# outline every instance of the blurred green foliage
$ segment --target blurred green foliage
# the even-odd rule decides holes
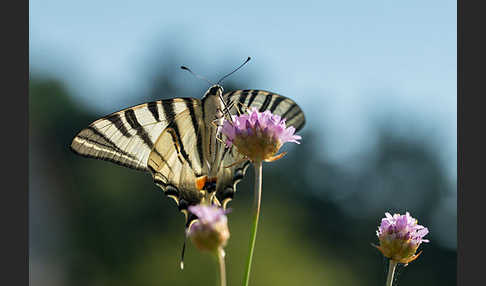
[[[82,158],[70,152],[68,146],[78,131],[101,116],[77,103],[63,83],[57,80],[33,76],[30,81],[30,229],[31,253],[41,262],[35,266],[46,272],[43,267],[49,263],[59,265],[63,285],[217,285],[217,264],[211,256],[199,252],[188,242],[184,271],[178,268],[184,232],[184,220],[172,200],[167,199],[153,183],[150,175],[121,167],[108,162]],[[264,165],[262,212],[250,285],[384,285],[386,271],[385,259],[369,244],[377,242],[375,231],[385,211],[409,211],[426,226],[443,193],[452,189],[434,152],[421,138],[395,136],[392,129],[380,128],[377,148],[362,158],[356,158],[359,169],[352,172],[344,167],[330,164],[324,156],[315,156],[316,151],[322,149],[315,136],[322,131],[304,127],[302,145],[290,147],[288,155],[274,163]],[[231,236],[226,252],[228,286],[242,283],[245,259],[247,255],[253,195],[252,186],[253,171],[251,167],[239,187],[228,218]],[[424,252],[420,258],[398,272],[398,285],[456,285],[456,251],[439,245],[431,228],[430,243],[422,246]],[[153,91],[139,102],[163,98],[157,95],[187,96],[171,85],[171,73],[156,76]],[[249,88],[245,84],[227,83],[224,89]],[[43,281],[33,279],[31,285],[49,285]]]

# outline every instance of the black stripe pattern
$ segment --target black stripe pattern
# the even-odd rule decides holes
[[[180,153],[187,162],[192,169],[192,164],[190,159],[186,151],[182,141],[181,138],[179,127],[176,121],[172,121],[167,128],[171,128],[174,132],[175,133],[169,132],[172,136],[173,142],[175,146],[177,151],[180,152]],[[168,102],[168,104],[163,104],[163,107],[165,115],[169,118],[175,118],[176,114],[175,115],[173,104],[172,102]]]
[[[243,90],[238,101],[239,103],[237,107],[237,108],[241,110],[245,105],[245,102],[248,95],[250,91],[251,90]]]
[[[280,97],[280,96],[276,98],[269,109],[271,113],[272,112],[273,113],[281,102],[286,98],[282,97]]]
[[[125,117],[127,121],[131,127],[132,128],[136,130],[138,136],[140,136],[145,144],[150,148],[152,148],[154,144],[150,138],[148,134],[144,128],[138,121],[135,112],[131,109],[127,109],[125,112]]]
[[[260,90],[239,90],[227,93],[224,95],[225,101],[229,104],[232,102],[238,104],[238,108],[234,107],[230,110],[232,114],[237,114],[237,110],[241,110],[242,105],[249,108],[252,107],[256,108],[261,112],[268,110],[273,113],[277,114],[286,119],[287,123],[295,127],[297,132],[305,125],[305,118],[303,113],[299,106],[295,102],[288,98],[271,92]]]
[[[135,159],[135,157],[119,148],[114,142],[99,131],[93,126],[89,126],[87,129],[97,136],[101,137],[106,142],[110,145],[109,146],[105,144],[103,144],[103,145],[112,149],[124,155]],[[101,142],[97,141],[93,142],[97,144],[102,144]],[[83,137],[78,135],[79,136],[76,137],[81,138]],[[89,140],[91,140],[90,137]]]
[[[270,102],[272,98],[272,94],[268,93],[270,94],[266,94],[265,99],[262,105],[259,110],[261,112],[265,111],[270,103]]]
[[[184,98],[185,102],[190,114],[192,124],[196,137],[197,142],[196,145],[199,154],[200,166],[203,167],[203,147],[201,130],[200,130],[198,121],[196,117],[193,101],[188,98]]]
[[[248,104],[247,103],[248,108],[252,106],[251,105],[255,99],[257,95],[260,92],[257,90],[253,90],[251,93],[251,94]]]
[[[154,118],[157,122],[160,122],[160,117],[157,105],[157,102],[149,102],[147,105],[148,108]]]
[[[128,130],[123,123],[120,115],[121,114],[115,113],[105,118],[107,119],[114,124],[117,129],[126,137],[130,137],[132,136],[128,131]]]

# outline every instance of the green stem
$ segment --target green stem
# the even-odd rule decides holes
[[[254,205],[255,203],[254,212],[253,223],[251,231],[250,243],[250,247],[246,267],[246,271],[243,285],[248,286],[251,268],[253,253],[255,245],[259,217],[261,200],[262,178],[262,162],[254,162],[255,174],[255,190]]]
[[[392,286],[393,282],[393,279],[395,270],[398,263],[396,261],[392,260],[390,260],[389,263],[388,275],[387,276],[386,286]]]
[[[226,286],[226,278],[225,259],[224,261],[225,254],[224,250],[221,246],[217,251],[217,255],[220,273],[220,278],[221,286]]]

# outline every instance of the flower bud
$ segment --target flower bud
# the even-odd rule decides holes
[[[405,215],[394,214],[392,217],[389,212],[385,213],[386,217],[382,219],[381,223],[376,233],[380,242],[379,246],[373,245],[380,250],[385,257],[397,262],[407,264],[417,258],[421,252],[415,254],[418,248],[422,242],[428,242],[430,241],[422,238],[429,232],[427,228],[421,225],[418,225],[416,219],[410,216],[410,215],[407,211]]]
[[[199,250],[204,251],[214,252],[225,246],[230,236],[229,230],[227,224],[227,218],[223,209],[215,206],[201,205],[191,206],[187,209],[199,218],[195,222],[191,224],[187,231],[187,235]]]

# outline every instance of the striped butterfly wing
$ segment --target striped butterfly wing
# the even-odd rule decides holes
[[[256,108],[261,112],[268,110],[274,114],[280,115],[281,117],[286,119],[286,126],[293,126],[297,131],[301,130],[305,123],[305,117],[303,112],[299,106],[292,100],[283,96],[272,92],[260,90],[238,90],[226,93],[223,97],[227,106],[232,106],[230,109],[230,114],[237,114],[240,112],[252,107]]]
[[[161,188],[167,196],[173,199],[176,203],[180,211],[186,215],[186,223],[190,223],[195,218],[186,211],[189,206],[198,204],[207,197],[207,193],[203,189],[204,185],[198,185],[199,181],[207,176],[208,168],[203,150],[205,127],[202,117],[202,112],[200,101],[196,99],[192,99],[188,104],[189,108],[178,114],[175,118],[164,130],[156,141],[153,148],[148,157],[148,168],[153,177],[155,184]]]
[[[268,110],[275,114],[279,115],[286,119],[286,125],[295,127],[296,131],[301,130],[305,123],[305,118],[303,113],[299,106],[292,100],[278,94],[267,91],[259,90],[238,90],[226,93],[223,97],[227,106],[232,106],[229,110],[230,114],[234,115],[244,111],[248,108],[255,107],[261,112]],[[224,150],[221,170],[218,176],[218,182],[216,198],[221,205],[226,208],[227,204],[233,197],[236,190],[236,185],[244,176],[250,164],[249,160],[242,160],[243,156],[237,152],[233,146]],[[227,168],[224,166],[232,166]],[[233,163],[241,162],[237,164]]]
[[[209,197],[198,182],[209,174],[209,163],[208,147],[211,134],[207,134],[208,127],[204,121],[201,100],[192,98],[176,98],[142,104],[113,113],[94,122],[78,133],[71,143],[71,150],[80,155],[109,161],[138,170],[149,171],[152,175],[156,184],[164,191],[167,196],[175,200],[181,212],[185,213],[187,225],[196,218],[187,212],[187,206],[200,203],[203,199]],[[268,110],[287,119],[287,124],[295,127],[297,131],[303,127],[305,120],[303,113],[296,103],[287,98],[271,92],[256,90],[239,90],[225,94],[224,99],[227,104],[232,104],[230,115],[250,107],[255,107],[262,111]],[[224,144],[217,144],[212,147],[224,152],[217,176],[216,193],[212,202],[220,205],[226,208],[227,204],[233,197],[237,183],[244,177],[250,161],[240,160],[244,157],[233,148],[224,148]]]
[[[242,180],[250,164],[250,160],[241,160],[245,157],[237,152],[236,148],[232,146],[229,148],[225,148],[223,154],[222,164],[219,171],[218,175],[216,191],[216,203],[220,205],[225,209],[227,208],[227,204],[233,199],[236,189],[236,185]],[[239,165],[234,163],[242,161]]]
[[[187,99],[180,98],[176,98],[145,103],[135,106],[113,113],[93,122],[86,128],[80,131],[74,138],[70,146],[75,153],[87,157],[109,161],[120,165],[139,170],[148,171],[147,166],[148,157],[156,141],[165,128],[173,121],[176,115],[188,109],[187,104]]]

